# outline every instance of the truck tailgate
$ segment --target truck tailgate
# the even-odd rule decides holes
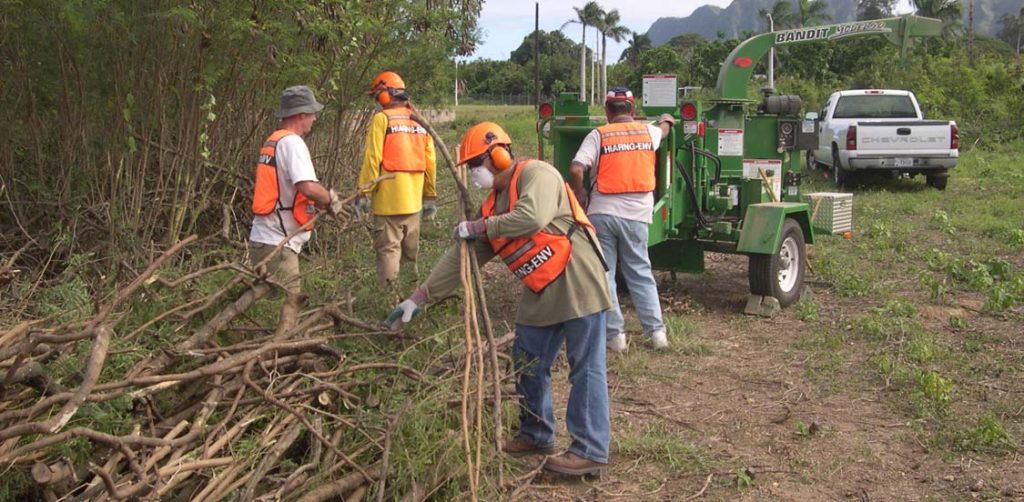
[[[861,154],[868,153],[899,153],[905,155],[922,155],[948,153],[951,149],[951,136],[950,123],[945,121],[926,121],[886,121],[856,122],[857,149]]]

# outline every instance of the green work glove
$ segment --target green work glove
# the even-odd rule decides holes
[[[423,205],[421,215],[421,220],[431,222],[435,220],[437,212],[436,199],[432,198],[428,199],[423,199]]]

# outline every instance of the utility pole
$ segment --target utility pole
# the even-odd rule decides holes
[[[968,36],[968,59],[971,65],[974,66],[973,57],[974,26],[974,0],[969,0],[969,13]]]
[[[539,109],[540,101],[539,65],[539,2],[535,2],[535,23],[534,42],[535,80],[535,105]]]
[[[773,46],[769,52],[768,77],[769,84],[769,88],[774,89],[774,68],[775,50]],[[766,14],[770,24],[770,32],[774,32],[774,25],[773,18],[770,12]]]
[[[458,69],[458,61],[456,55],[454,59],[455,65],[455,70],[454,93],[454,103],[456,107],[459,105],[459,92]]]

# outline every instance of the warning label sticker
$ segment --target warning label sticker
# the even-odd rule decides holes
[[[719,129],[718,155],[723,156],[739,156],[743,155],[744,130],[740,129]]]

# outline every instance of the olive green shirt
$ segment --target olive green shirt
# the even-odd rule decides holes
[[[598,254],[600,250],[596,237],[587,228],[580,228],[571,235],[572,252],[564,274],[538,294],[532,292],[509,272],[504,278],[509,284],[520,283],[522,294],[515,323],[531,326],[549,326],[609,309],[611,305],[607,282],[607,276]],[[543,161],[531,160],[524,165],[518,181],[519,197],[512,212],[508,212],[508,190],[496,192],[495,215],[486,220],[487,238],[503,237],[512,238],[528,237],[542,230],[558,234],[567,234],[574,222],[563,179],[554,167]],[[427,293],[428,301],[433,302],[449,296],[460,284],[459,269],[460,265],[459,246],[456,242],[440,259],[421,288]],[[479,265],[483,264],[497,256],[486,239],[471,241],[471,249],[476,252]]]

